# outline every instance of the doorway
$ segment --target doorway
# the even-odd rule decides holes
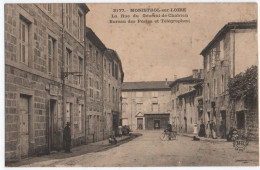
[[[20,119],[20,126],[19,126],[21,134],[20,139],[21,153],[21,157],[27,157],[29,152],[29,117],[29,113],[30,109],[29,106],[29,102],[30,96],[24,95],[20,95],[19,109]]]
[[[221,111],[221,118],[223,125],[223,127],[222,131],[223,129],[223,135],[222,133],[224,139],[226,136],[226,111]]]
[[[143,118],[137,118],[137,128],[138,130],[142,130],[143,128]]]
[[[160,129],[160,120],[154,120],[154,129]]]
[[[59,137],[55,134],[59,134],[57,132],[57,101],[51,99],[49,103],[49,147],[50,151],[51,151],[56,149],[56,145],[57,137]]]

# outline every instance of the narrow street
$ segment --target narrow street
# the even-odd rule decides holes
[[[203,140],[199,141],[192,141],[192,137],[181,136],[177,136],[177,140],[169,141],[161,141],[159,137],[162,131],[137,131],[143,135],[133,140],[113,148],[98,152],[95,152],[69,157],[62,159],[57,159],[38,161],[32,164],[28,164],[24,166],[40,167],[41,166],[61,167],[65,166],[94,167],[134,167],[147,166],[151,167],[156,166],[247,166],[251,165],[256,166],[258,165],[258,145],[255,143],[250,143],[243,152],[239,152],[234,149],[231,142],[215,141],[210,139],[207,141]]]

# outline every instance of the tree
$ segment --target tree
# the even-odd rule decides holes
[[[228,89],[231,101],[232,100],[237,100],[243,98],[245,102],[246,106],[247,105],[251,103],[254,103],[258,101],[258,67],[254,65],[249,68],[243,73],[240,73],[233,78],[230,79],[228,85],[229,89]]]

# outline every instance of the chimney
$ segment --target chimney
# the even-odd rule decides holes
[[[174,75],[174,81],[177,80],[177,75]]]
[[[193,69],[192,72],[192,77],[194,78],[198,78],[198,69]]]
[[[165,80],[165,85],[168,86],[168,82],[166,77]]]
[[[200,69],[200,78],[203,79],[204,79],[204,69]]]

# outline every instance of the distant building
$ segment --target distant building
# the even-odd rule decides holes
[[[147,129],[165,129],[169,123],[171,107],[171,92],[169,86],[170,82],[165,81],[161,81],[139,82],[124,82],[122,88],[122,124],[127,125],[133,130],[140,129],[138,130]]]
[[[201,99],[197,98],[201,95],[200,91],[195,89],[194,86],[203,81],[203,70],[198,71],[197,69],[194,69],[191,76],[186,77],[177,79],[174,81],[169,85],[171,89],[171,107],[172,105],[171,114],[171,121],[175,128],[176,127],[178,132],[191,133],[193,133],[195,123],[199,123],[198,119],[202,117],[198,113],[198,101]]]
[[[224,124],[225,128],[224,134],[227,134],[231,127],[235,127],[241,131],[241,133],[247,134],[252,136],[257,135],[258,137],[258,128],[254,128],[254,124],[258,124],[259,122],[251,123],[247,120],[258,120],[258,116],[257,105],[254,110],[249,111],[244,107],[243,102],[239,101],[238,102],[240,106],[235,109],[231,104],[228,92],[228,81],[236,75],[252,65],[257,65],[258,54],[257,25],[256,21],[250,21],[248,22],[232,22],[225,25],[216,35],[202,51],[201,54],[203,56],[205,77],[204,82],[204,116],[206,122],[212,120],[217,126],[217,136],[222,136],[220,133],[220,128],[221,122]]]

